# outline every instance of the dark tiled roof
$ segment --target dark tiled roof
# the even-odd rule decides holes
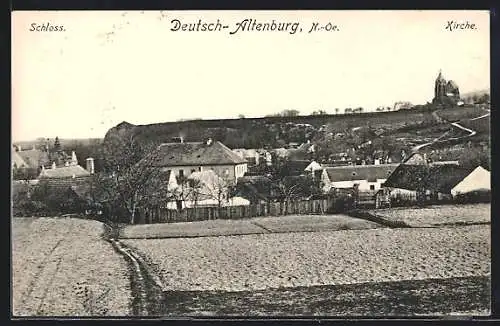
[[[454,164],[444,165],[432,165],[428,166],[422,165],[413,165],[401,164],[387,180],[384,184],[385,187],[400,188],[410,190],[427,190],[438,191],[442,193],[449,193],[453,187],[457,185],[461,181],[472,172],[472,169],[459,166]]]
[[[472,172],[473,169],[463,167],[454,165],[440,165],[438,166],[431,166],[429,175],[426,181],[426,189],[434,190],[443,193],[450,193],[451,189],[454,187],[468,175]]]
[[[312,162],[309,160],[290,160],[285,163],[284,167],[283,167],[286,172],[291,175],[295,175],[305,173],[305,171],[306,167]]]
[[[414,165],[400,164],[388,178],[384,184],[385,187],[399,188],[403,189],[412,190],[417,190],[423,187],[425,183],[425,179],[427,175],[427,171],[428,167],[424,165]]]
[[[69,166],[59,167],[55,169],[46,169],[41,172],[40,177],[41,178],[69,178],[86,176],[90,176],[90,172],[78,165],[73,165],[75,166]]]
[[[387,179],[392,172],[397,168],[399,164],[364,165],[341,166],[335,167],[330,167],[324,168],[329,177],[330,181],[335,182],[343,181],[362,180],[375,181],[378,179]]]
[[[160,145],[159,150],[160,158],[156,161],[155,165],[160,166],[186,166],[197,165],[201,166],[206,165],[233,165],[246,163],[246,160],[242,158],[237,154],[221,143],[217,141],[209,145],[201,142],[177,143],[168,143]]]

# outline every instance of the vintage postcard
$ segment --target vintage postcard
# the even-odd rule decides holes
[[[490,229],[490,11],[364,11],[292,11],[16,11],[12,13],[12,312],[12,317],[196,317],[286,317],[490,316]]]

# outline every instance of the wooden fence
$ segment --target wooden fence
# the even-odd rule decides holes
[[[285,202],[274,202],[262,204],[252,204],[248,206],[210,207],[204,207],[188,208],[180,210],[174,210],[163,207],[157,207],[141,210],[139,212],[139,223],[167,223],[197,221],[219,219],[237,219],[266,216],[298,215],[303,214],[325,214],[336,209],[343,209],[335,206],[341,205],[340,202],[333,197],[329,197],[324,199],[306,200],[300,200]]]

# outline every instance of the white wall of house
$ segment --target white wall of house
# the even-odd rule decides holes
[[[321,178],[323,192],[327,193],[332,188],[351,188],[358,184],[359,191],[376,191],[381,189],[382,185],[387,179],[378,179],[374,182],[370,182],[367,180],[355,180],[341,181],[337,181],[331,182],[325,170],[323,171]]]
[[[395,198],[398,196],[406,196],[414,198],[416,198],[416,196],[417,192],[414,190],[410,190],[399,188],[390,188],[390,196],[391,198]]]
[[[359,184],[359,191],[371,191],[375,190],[375,191],[380,189],[382,184],[387,180],[385,179],[378,179],[378,180],[374,182],[370,182],[366,180],[357,180],[343,181],[333,182],[332,181],[331,186],[337,188],[351,188],[355,186],[355,184]]]
[[[236,181],[238,178],[243,176],[247,171],[247,163],[235,165],[215,165],[211,166],[207,165],[198,166],[200,165],[185,166],[181,166],[163,167],[164,171],[170,170],[174,172],[175,176],[179,177],[182,173],[184,177],[188,177],[192,172],[199,171],[213,170],[218,176],[231,180]]]

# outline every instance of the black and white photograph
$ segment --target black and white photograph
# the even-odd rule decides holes
[[[234,318],[345,318],[491,316],[491,249],[490,12],[486,10],[359,10],[89,11],[12,11],[11,230],[11,318]]]

